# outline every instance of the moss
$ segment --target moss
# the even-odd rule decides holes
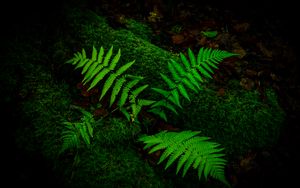
[[[131,143],[135,140],[136,135],[141,131],[140,126],[136,124],[129,124],[127,120],[124,118],[125,119],[113,118],[108,118],[96,123],[95,128],[94,138],[94,142],[96,142],[103,145],[112,146],[118,144],[122,144],[127,145]]]
[[[256,149],[265,147],[269,147],[276,143],[278,140],[282,124],[285,116],[283,111],[277,101],[276,95],[272,89],[267,89],[266,93],[267,97],[266,101],[261,100],[257,91],[248,91],[240,89],[239,88],[238,82],[231,82],[228,86],[226,94],[223,96],[217,96],[217,92],[211,89],[208,89],[202,92],[196,97],[194,97],[193,103],[184,106],[184,108],[189,110],[183,110],[175,123],[183,129],[200,130],[204,136],[209,136],[226,148],[226,153],[233,157],[240,155],[251,149]]]
[[[53,79],[50,73],[41,66],[35,65],[32,69],[28,69],[24,78],[22,87],[20,89],[26,100],[21,104],[22,112],[22,127],[19,131],[18,143],[20,144],[20,147],[27,148],[27,150],[34,152],[35,150],[40,151],[49,159],[54,159],[60,148],[60,143],[58,139],[61,133],[61,127],[60,123],[63,117],[70,113],[69,106],[71,102],[71,98],[68,91],[68,86],[63,83],[56,83]],[[28,140],[25,143],[24,140]]]
[[[133,19],[126,19],[125,22],[126,29],[130,31],[136,36],[144,40],[151,42],[151,41],[153,34],[152,29],[147,25],[143,23],[137,21]]]
[[[76,52],[82,48],[86,48],[87,54],[91,54],[91,50],[93,45],[99,49],[102,45],[107,51],[113,44],[115,51],[121,47],[122,58],[121,56],[121,63],[125,63],[134,60],[137,62],[126,72],[136,75],[144,76],[145,78],[144,83],[151,83],[154,88],[162,84],[159,73],[163,73],[167,72],[167,63],[171,58],[178,59],[175,55],[152,44],[148,41],[137,36],[131,31],[123,29],[115,30],[108,25],[106,19],[90,11],[81,12],[77,10],[71,10],[70,17],[66,21],[70,28],[70,33],[68,33],[71,37],[80,43],[80,47],[76,43],[70,44],[78,48],[73,50]],[[70,58],[73,54],[70,54],[70,57],[65,58]]]
[[[135,150],[129,147],[120,147],[120,145],[116,145],[112,147],[106,147],[102,145],[95,144],[91,150],[80,154],[80,161],[75,170],[71,171],[69,175],[73,174],[72,179],[70,182],[71,187],[150,187],[165,187],[165,186],[161,178],[156,175],[151,167],[140,158]]]

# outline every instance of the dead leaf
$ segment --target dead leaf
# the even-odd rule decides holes
[[[240,82],[240,84],[243,88],[247,90],[251,90],[254,86],[255,85],[254,81],[248,78],[242,78]]]
[[[264,46],[262,42],[259,42],[258,41],[257,46],[259,49],[263,54],[265,56],[269,58],[272,58],[272,54],[273,55],[271,50],[269,50]]]
[[[185,40],[184,36],[179,34],[175,35],[174,36],[173,34],[172,39],[173,44],[182,44]]]
[[[250,25],[250,24],[246,22],[244,23],[239,23],[234,25],[233,28],[236,32],[245,32],[249,29]]]
[[[234,49],[232,51],[233,53],[237,53],[240,54],[239,58],[243,58],[246,54],[247,56],[247,52],[241,47],[241,45],[237,42],[233,43],[232,45]]]

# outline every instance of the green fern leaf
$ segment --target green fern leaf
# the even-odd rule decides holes
[[[189,70],[191,69],[187,69],[187,71],[184,69],[184,67],[183,67],[178,63],[175,61],[171,59],[171,63],[176,71],[179,73],[179,77],[183,77],[187,74],[185,73]],[[180,80],[179,78],[178,80]]]
[[[184,78],[183,80],[182,78],[182,82],[189,88],[197,93],[198,93],[198,89],[195,87],[193,83],[191,83],[191,82],[188,78]]]
[[[97,60],[97,64],[101,64],[103,59],[104,51],[104,49],[101,45],[101,47],[98,54]]]
[[[157,101],[143,99],[139,99],[138,101],[138,105],[143,106],[149,106],[156,102]]]
[[[171,91],[172,96],[169,97],[169,99],[172,98],[171,101],[174,101],[176,105],[180,107],[181,109],[182,107],[180,103],[179,96],[179,94],[177,88],[176,88],[172,90]]]
[[[138,115],[141,110],[142,106],[138,105],[134,103],[134,104],[131,105],[132,111],[133,121],[136,120],[137,115]]]
[[[82,49],[82,59],[86,59],[87,58],[86,55],[85,49]]]
[[[92,60],[88,60],[88,61],[84,66],[82,70],[81,74],[84,74],[88,69],[94,61]]]
[[[76,69],[77,69],[84,66],[89,60],[90,59],[81,59],[80,61],[75,68]]]
[[[65,62],[65,63],[75,65],[82,59],[82,57],[81,53],[77,52],[78,53],[74,53],[74,57],[71,59]]]
[[[90,69],[93,71],[90,72],[88,71],[83,80],[84,85],[85,84],[92,80],[95,76],[95,75],[99,74],[99,72],[103,70],[104,66],[103,64],[99,64],[101,65],[97,65],[94,69]]]
[[[191,72],[195,79],[197,79],[197,81],[203,83],[204,81],[196,69],[191,69]]]
[[[147,84],[142,86],[141,86],[131,92],[133,94],[130,95],[130,99],[131,101],[135,101],[138,95],[150,85]]]
[[[120,100],[119,101],[119,106],[121,107],[126,103],[129,93],[130,89],[137,84],[140,80],[141,79],[135,79],[127,83],[125,87],[123,88]]]
[[[203,70],[202,66],[199,65],[197,68],[203,75],[211,79],[212,79],[211,75],[204,69]]]
[[[163,100],[162,100],[155,102],[151,107],[151,108],[160,107],[162,106],[167,108],[168,109],[172,111],[176,114],[178,114],[178,113],[174,107],[174,106],[169,103],[169,102],[165,100],[166,101]]]
[[[199,83],[198,83],[196,79],[193,75],[194,74],[188,73],[187,72],[186,76],[190,81],[192,86],[193,84],[197,89],[196,90],[200,89]],[[196,92],[197,94],[197,91]]]
[[[87,91],[89,91],[91,89],[101,81],[110,71],[108,68],[105,68],[95,77],[90,85],[90,86]]]
[[[200,179],[203,173],[206,180],[210,176],[219,180],[225,184],[229,186],[224,174],[225,174],[224,169],[227,161],[221,157],[225,155],[218,152],[222,151],[222,148],[218,148],[219,144],[212,142],[208,141],[208,137],[202,137],[198,136],[199,132],[192,131],[172,132],[163,131],[155,135],[149,136],[143,136],[138,140],[146,144],[145,148],[152,148],[148,153],[152,153],[159,150],[164,150],[159,160],[158,164],[162,162],[168,158],[167,165],[166,163],[165,169],[169,168],[176,160],[178,160],[176,172],[177,174],[184,165],[183,173],[183,177],[187,171],[191,167],[198,169],[198,176]]]
[[[183,55],[185,54],[180,53],[180,57],[182,62],[188,71],[190,69],[191,67],[191,66],[189,62],[185,56]]]
[[[127,108],[125,108],[121,106],[120,109],[120,110],[124,115],[129,122],[131,119],[131,117],[129,113],[126,109]]]
[[[159,162],[157,163],[159,164],[165,160],[168,157],[173,154],[174,151],[179,148],[179,147],[185,140],[189,139],[194,136],[195,136],[201,132],[186,131],[179,134],[175,134],[177,133],[170,132],[169,135],[170,137],[172,134],[173,138],[171,139],[165,139],[165,143],[168,147],[167,148],[164,152],[160,158]],[[181,147],[181,149],[184,149],[184,147]],[[155,150],[155,146],[153,149]],[[173,141],[176,140],[176,142]],[[184,152],[181,150],[180,150],[180,151]],[[168,166],[170,165],[169,163]]]
[[[124,77],[120,77],[122,78],[119,78],[116,82],[114,87],[112,91],[110,102],[110,108],[112,105],[115,101],[116,97],[120,91],[122,87],[126,80],[126,78]]]
[[[110,70],[114,70],[115,68],[115,67],[119,61],[119,60],[121,56],[121,51],[119,48],[118,52],[112,60],[109,67]]]
[[[61,122],[66,126],[63,128],[67,129],[62,132],[62,136],[61,138],[63,141],[62,147],[59,153],[61,153],[60,154],[69,149],[74,148],[79,148],[79,139],[77,133],[77,131],[74,126],[73,123],[69,122]]]
[[[190,99],[188,93],[182,84],[179,84],[178,87],[178,89],[183,96],[188,100],[190,101]]]
[[[103,64],[106,68],[108,66],[110,59],[112,55],[113,50],[113,46],[111,46],[111,47],[107,53],[103,61]]]
[[[170,71],[175,81],[177,81],[181,79],[180,77],[181,76],[177,74],[179,73],[177,73],[175,68],[173,64],[169,62],[168,64],[168,68]]]
[[[117,70],[116,73],[118,76],[122,74],[129,68],[134,64],[135,60],[133,61],[132,61],[124,65]]]
[[[193,68],[196,64],[196,59],[194,55],[194,54],[190,48],[188,48],[188,55],[192,66]]]
[[[93,137],[93,130],[92,126],[90,122],[85,122],[88,132],[90,137]]]
[[[93,45],[92,58],[91,60],[93,61],[93,62],[97,60],[97,50]]]
[[[160,118],[167,122],[167,117],[165,113],[162,109],[158,108],[151,108],[153,109],[149,109],[148,112],[158,115]]]
[[[99,100],[101,100],[104,96],[106,93],[110,88],[117,77],[118,76],[114,73],[112,74],[110,74],[110,75],[105,82],[102,90],[101,95]]]
[[[84,126],[84,123],[74,123],[74,124],[77,130],[78,129],[79,131],[81,136],[86,144],[89,145],[90,143],[89,135],[88,134],[86,128],[86,126]]]
[[[166,98],[168,98],[170,94],[171,93],[167,91],[159,88],[151,88],[152,90],[156,91],[156,92],[161,94],[162,95]]]
[[[207,63],[208,62],[204,62],[200,65],[202,66],[211,73],[215,73],[214,72],[209,66]],[[207,59],[207,61],[208,61],[208,60]]]
[[[85,84],[91,80],[104,66],[102,64],[103,57],[104,53],[104,51],[103,47],[101,47],[98,54],[97,61],[94,61],[92,65],[89,68],[85,76],[84,77],[82,82]]]

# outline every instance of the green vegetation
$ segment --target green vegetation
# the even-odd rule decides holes
[[[139,104],[137,99],[148,97],[154,101],[162,98],[157,90],[166,90],[173,99],[169,100],[174,106],[178,115],[170,113],[168,117],[169,123],[184,130],[201,131],[202,134],[212,138],[222,145],[230,159],[243,154],[249,149],[267,147],[276,142],[284,115],[282,110],[278,105],[275,93],[271,89],[266,92],[268,98],[264,101],[260,100],[258,91],[243,91],[236,82],[226,84],[226,92],[224,96],[218,96],[212,85],[202,83],[201,92],[187,92],[186,88],[199,91],[195,81],[184,82],[182,78],[191,77],[189,70],[197,60],[189,49],[187,56],[173,54],[156,46],[125,29],[115,30],[110,27],[104,18],[88,11],[70,10],[66,23],[66,33],[62,33],[49,49],[53,50],[50,55],[33,48],[34,44],[27,46],[19,46],[19,50],[14,50],[9,60],[17,62],[6,67],[13,73],[11,66],[16,66],[24,76],[11,79],[6,82],[14,85],[21,80],[20,87],[16,89],[22,98],[19,106],[22,110],[21,125],[17,135],[18,146],[30,152],[41,152],[43,156],[53,164],[55,170],[67,186],[76,187],[96,187],[100,185],[107,187],[173,187],[161,172],[156,172],[153,167],[143,160],[138,151],[135,142],[140,135],[145,122],[140,122],[140,126],[134,123],[141,110],[132,104]],[[105,118],[94,118],[90,109],[75,110],[69,107],[74,103],[74,98],[78,97],[73,84],[81,81],[74,76],[67,66],[61,66],[73,53],[81,50],[71,62],[78,68],[82,68],[84,83],[90,84],[91,89],[100,86],[101,90],[100,97],[102,102],[108,97],[110,107],[125,107],[128,111],[129,122],[110,114]],[[227,57],[222,55],[212,56],[212,52],[199,55],[200,59],[204,57],[216,61],[203,66],[199,74],[203,80],[209,78],[211,66]],[[96,70],[94,63],[99,61],[102,52],[95,49],[86,52],[80,49],[91,49],[92,46],[103,46],[103,59],[107,59],[105,66],[91,77],[88,70]],[[127,75],[139,75],[144,78],[134,82],[150,83],[136,88],[128,86],[129,90],[123,91],[125,85],[136,79],[130,79],[121,84],[122,78]],[[187,152],[182,151],[182,161],[177,164],[177,173],[182,168],[186,171],[192,167],[183,162]],[[112,50],[111,45],[118,49],[122,49],[122,60],[118,51],[111,62]],[[46,59],[54,60],[50,65],[42,64]],[[66,140],[68,133],[72,133],[74,140]],[[211,166],[202,172],[206,175],[210,175],[208,170],[215,167]],[[187,142],[176,142],[181,145],[181,149],[186,147]],[[145,92],[149,84],[156,89]],[[177,160],[171,155],[167,155],[166,158]],[[189,179],[183,179],[191,184],[195,183]],[[163,98],[170,99],[168,95],[162,94]],[[104,53],[104,49],[111,49],[110,52]],[[185,178],[193,173],[186,172]],[[214,178],[224,180],[219,175]],[[8,80],[9,74],[2,77]],[[179,104],[179,95],[183,95]],[[125,74],[124,66],[128,66]],[[198,74],[193,74],[195,80]],[[92,54],[90,58],[85,54]],[[109,73],[102,73],[103,69]],[[189,56],[189,61],[184,59]],[[161,114],[162,119],[167,119]],[[11,100],[8,96],[5,100]],[[59,78],[54,77],[59,74]]]
[[[102,85],[101,100],[115,81],[115,85],[110,98],[110,106],[113,104],[115,99],[122,87],[123,89],[120,100],[118,104],[119,108],[125,115],[129,121],[133,122],[138,119],[137,115],[141,110],[143,106],[148,106],[154,103],[149,111],[157,114],[167,122],[167,117],[160,107],[165,107],[171,110],[177,114],[177,112],[171,103],[182,108],[180,104],[179,93],[190,101],[186,87],[198,93],[201,89],[199,82],[204,82],[204,77],[211,78],[213,71],[211,68],[217,68],[216,64],[226,58],[237,55],[224,51],[200,48],[197,58],[189,48],[188,50],[189,60],[181,52],[180,55],[184,67],[172,59],[168,66],[173,78],[173,80],[161,73],[161,76],[168,86],[167,90],[157,88],[153,88],[153,90],[163,95],[163,99],[156,101],[141,99],[138,98],[138,94],[148,87],[148,84],[131,91],[131,88],[138,83],[140,79],[135,79],[136,76],[129,75],[121,76],[127,69],[131,67],[134,61],[125,64],[115,71],[115,68],[121,56],[120,49],[117,54],[109,64],[113,48],[112,46],[105,56],[103,47],[101,47],[98,54],[95,47],[93,47],[92,58],[88,60],[84,48],[81,53],[77,52],[72,59],[66,62],[76,66],[75,69],[83,67],[81,74],[85,75],[82,81],[84,85],[91,81],[88,91],[97,85],[105,76],[107,78]],[[229,185],[224,175],[224,166],[226,161],[220,157],[224,154],[215,154],[221,151],[216,143],[207,142],[207,138],[203,137],[192,139],[198,132],[183,132],[179,133],[168,133],[164,132],[156,134],[154,137],[144,137],[139,140],[149,144],[145,148],[158,144],[160,144],[154,148],[149,152],[151,153],[160,149],[166,149],[158,163],[160,163],[171,154],[172,156],[168,162],[166,168],[172,164],[176,159],[182,155],[177,171],[178,172],[187,159],[184,169],[183,177],[192,164],[194,168],[198,168],[198,175],[200,179],[204,169],[205,180],[209,174],[227,185]],[[82,111],[84,114],[83,123],[77,123],[63,122],[68,126],[68,130],[64,132],[63,138],[65,141],[62,150],[79,145],[79,136],[80,134],[88,146],[90,143],[90,136],[93,136],[93,129],[90,121],[94,119],[89,113]],[[129,92],[131,93],[129,99],[130,106],[132,113],[130,114],[124,106],[128,98]],[[135,78],[123,86],[123,84],[129,76]],[[187,148],[194,149],[195,151],[187,150]]]
[[[217,69],[216,65],[224,59],[229,57],[239,55],[237,54],[231,53],[224,51],[214,49],[206,48],[201,48],[198,53],[196,57],[195,56],[191,49],[188,49],[188,59],[184,54],[180,53],[181,61],[183,65],[180,64],[174,60],[171,59],[167,66],[169,70],[172,75],[172,79],[161,72],[161,76],[167,85],[168,89],[166,90],[159,88],[151,88],[155,91],[163,96],[163,99],[159,100],[152,105],[151,113],[152,112],[158,115],[166,121],[167,121],[166,115],[161,107],[164,107],[172,111],[176,114],[178,114],[176,110],[173,105],[182,108],[179,97],[180,97],[180,94],[189,101],[191,101],[188,93],[190,93],[185,89],[188,88],[197,93],[203,89],[199,83],[205,82],[207,78],[212,78],[211,75],[215,72],[211,69],[213,68]]]
[[[222,148],[218,148],[220,145],[216,143],[208,141],[209,139],[208,137],[204,137],[196,136],[201,132],[186,131],[178,132],[171,132],[164,131],[152,136],[142,136],[138,139],[146,144],[144,149],[152,148],[149,152],[150,154],[159,150],[165,150],[160,157],[158,164],[162,163],[165,159],[169,158],[165,168],[166,169],[171,165],[178,159],[178,162],[176,170],[176,175],[183,166],[183,172],[182,177],[184,177],[190,168],[198,169],[198,176],[200,180],[203,174],[206,181],[209,175],[221,181],[226,185],[230,187],[225,177],[224,169],[227,161],[221,158],[225,155],[218,153],[224,149]]]

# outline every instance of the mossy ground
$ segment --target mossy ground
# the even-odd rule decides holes
[[[29,153],[39,152],[52,165],[57,177],[64,185],[72,187],[117,187],[169,187],[173,184],[169,180],[176,176],[158,173],[145,162],[136,150],[134,138],[141,130],[137,127],[133,127],[123,120],[111,118],[98,125],[91,149],[81,148],[78,155],[80,160],[74,165],[75,153],[71,151],[63,156],[57,156],[62,142],[60,138],[62,129],[61,120],[69,117],[73,114],[69,107],[77,96],[71,96],[76,93],[75,84],[80,81],[72,71],[73,67],[67,67],[62,64],[76,52],[83,48],[91,50],[93,45],[97,47],[103,46],[107,49],[112,45],[117,49],[122,48],[122,59],[123,63],[136,59],[136,63],[130,71],[136,75],[145,76],[145,83],[150,83],[152,87],[161,87],[163,82],[159,74],[167,72],[167,63],[170,58],[177,59],[177,55],[151,44],[149,30],[143,32],[131,27],[132,31],[125,29],[114,29],[110,27],[104,18],[88,11],[84,13],[80,10],[68,9],[67,17],[64,23],[65,30],[53,37],[57,40],[49,42],[48,50],[44,50],[42,45],[37,48],[35,43],[26,42],[16,45],[8,54],[3,71],[7,69],[1,77],[7,93],[18,93],[13,96],[2,97],[6,105],[14,105],[19,110],[18,125],[12,129],[16,132],[17,147],[25,150]],[[235,83],[229,83],[225,96],[220,96],[208,85],[208,89],[193,97],[192,104],[185,103],[183,111],[176,117],[171,120],[172,125],[181,129],[201,130],[203,135],[211,137],[225,147],[227,153],[231,156],[239,156],[252,149],[269,147],[277,141],[284,115],[277,102],[276,95],[271,89],[267,91],[267,101],[261,101],[257,92],[244,90]],[[197,180],[192,172],[186,179],[178,179],[174,181],[179,185],[193,184]],[[18,99],[18,103],[13,103],[14,99]],[[44,38],[33,39],[37,41]]]

